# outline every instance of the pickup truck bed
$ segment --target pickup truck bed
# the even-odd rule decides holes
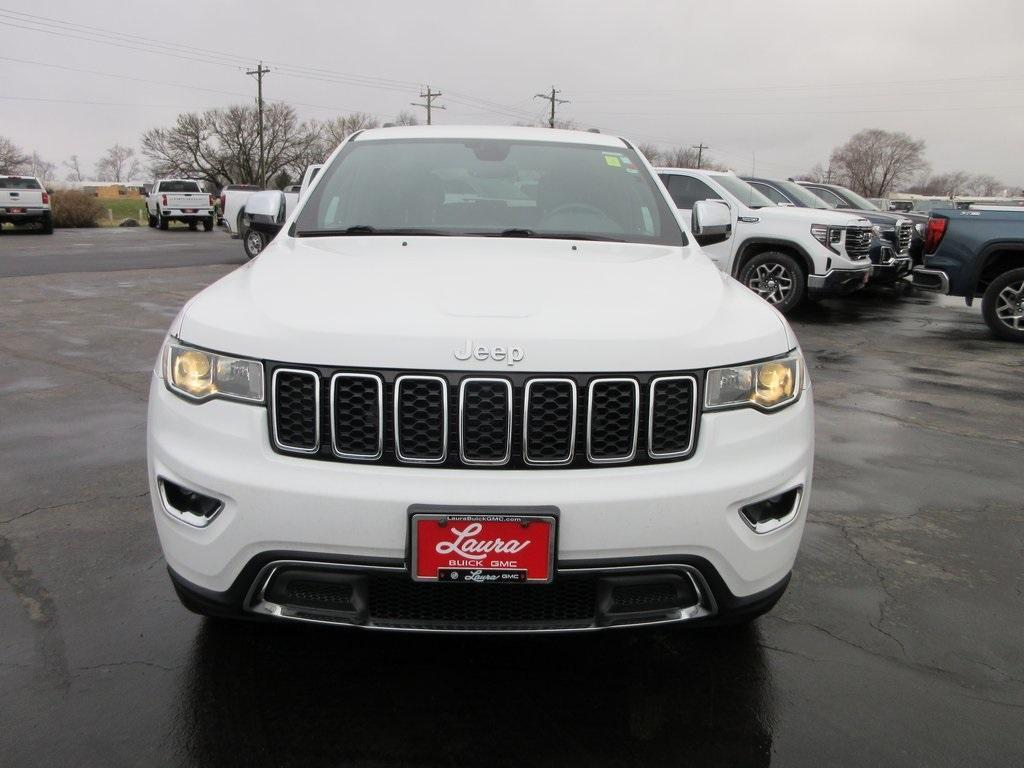
[[[14,176],[0,176],[0,231],[4,222],[16,225],[38,224],[42,234],[53,234],[52,216],[49,195],[36,177]]]

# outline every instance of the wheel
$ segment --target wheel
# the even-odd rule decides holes
[[[236,218],[236,223],[233,237],[239,238],[243,237],[245,229],[244,222],[244,210],[239,212]]]
[[[156,216],[157,222],[157,227],[161,230],[167,230],[169,227],[169,221],[164,218],[160,210],[158,208]]]
[[[54,230],[52,219],[52,216],[46,215],[41,222],[40,233],[46,235],[52,235]]]
[[[188,221],[188,227],[190,231],[196,231],[198,227],[198,222],[194,221],[190,221],[189,223]]]
[[[995,336],[1011,341],[1024,342],[1024,268],[1016,268],[1001,274],[990,283],[983,296],[982,307],[983,318]]]
[[[157,217],[151,213],[148,213],[148,226],[151,228],[157,228]]]
[[[247,229],[242,232],[242,238],[243,250],[247,258],[251,259],[257,256],[265,247],[267,243],[267,238],[265,234],[255,229]]]
[[[783,252],[769,251],[757,255],[748,261],[740,271],[739,281],[767,301],[784,314],[790,311],[800,304],[806,293],[806,276],[803,268],[793,257]]]
[[[203,225],[204,231],[209,232],[213,230],[214,226],[212,217],[208,217],[203,220]]]

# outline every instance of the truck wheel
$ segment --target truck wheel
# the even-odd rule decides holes
[[[158,208],[156,216],[157,222],[157,227],[161,230],[167,230],[169,226],[169,221],[164,218],[160,210]]]
[[[982,304],[983,317],[993,334],[1003,339],[1020,342],[1024,342],[1024,268],[1017,268],[1004,273],[991,282],[984,293]]]
[[[767,301],[784,314],[790,311],[800,304],[806,294],[806,276],[803,268],[789,255],[781,252],[769,251],[756,255],[744,265],[739,276],[739,281]]]
[[[243,251],[248,259],[255,258],[265,247],[267,243],[266,235],[258,230],[252,229],[245,229],[242,234]]]
[[[148,213],[148,226],[151,228],[156,228],[157,224],[157,218],[152,213]]]
[[[210,232],[214,229],[213,221],[212,217],[208,217],[203,220],[203,227],[205,232]]]
[[[53,223],[51,215],[47,215],[42,219],[40,233],[46,235],[52,235],[54,230]]]
[[[188,221],[188,226],[189,230],[194,231],[196,231],[198,227],[198,222],[194,221],[190,221],[189,223]]]

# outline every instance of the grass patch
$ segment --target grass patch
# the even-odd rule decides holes
[[[123,219],[130,218],[138,220],[142,225],[146,225],[146,205],[145,198],[137,197],[129,198],[96,198],[103,208],[103,212],[98,222],[100,226],[117,226]]]

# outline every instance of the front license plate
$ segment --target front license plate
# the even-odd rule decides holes
[[[415,581],[442,581],[452,583],[547,583],[553,580],[556,518],[552,515],[530,514],[413,514],[411,519],[412,575]]]

